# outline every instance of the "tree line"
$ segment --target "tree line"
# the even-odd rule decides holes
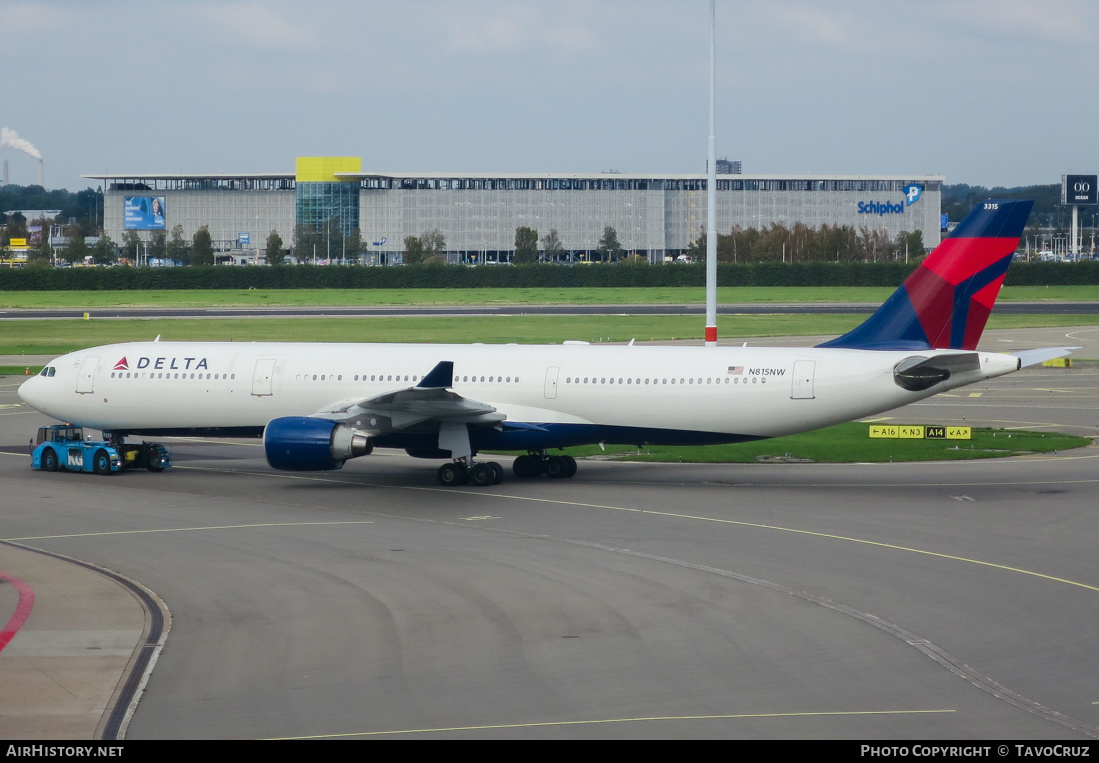
[[[832,226],[825,224],[816,229],[797,222],[792,228],[778,222],[758,229],[735,227],[727,234],[718,234],[717,253],[719,262],[740,263],[776,261],[781,262],[879,262],[924,257],[925,249],[921,231],[901,232],[891,238],[887,232],[863,226],[857,229],[848,225]],[[707,233],[703,228],[698,238],[691,242],[686,255],[693,261],[704,261],[707,245]]]
[[[174,226],[169,237],[164,230],[152,231],[148,242],[144,242],[136,231],[126,231],[123,235],[121,245],[115,242],[106,234],[100,236],[89,246],[81,224],[61,226],[66,243],[55,249],[51,243],[50,229],[55,224],[47,220],[37,220],[29,225],[22,221],[11,222],[0,234],[0,259],[10,258],[11,239],[28,239],[30,244],[27,254],[27,267],[50,267],[55,260],[73,265],[86,262],[89,258],[97,265],[113,265],[122,259],[130,263],[137,263],[143,260],[166,260],[184,265],[214,265],[215,257],[212,239],[207,226],[203,226],[193,234],[190,241],[185,240],[182,224]],[[41,228],[34,237],[29,228]]]

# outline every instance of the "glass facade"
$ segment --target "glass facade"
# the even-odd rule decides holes
[[[354,182],[308,182],[298,181],[296,187],[296,225],[311,226],[316,230],[322,229],[328,220],[338,220],[338,226],[345,236],[350,234],[352,230],[359,228],[359,184]]]

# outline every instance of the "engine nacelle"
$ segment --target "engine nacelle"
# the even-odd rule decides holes
[[[370,437],[366,434],[328,420],[308,417],[283,417],[270,421],[264,429],[263,442],[267,461],[273,468],[292,471],[318,471],[339,469],[347,459],[369,454],[374,449]]]

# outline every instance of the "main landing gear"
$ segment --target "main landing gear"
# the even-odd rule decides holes
[[[513,464],[513,472],[516,477],[523,479],[535,478],[543,474],[552,479],[572,478],[577,473],[577,464],[574,458],[567,455],[551,456],[533,453],[516,458]]]
[[[464,459],[439,466],[436,478],[441,485],[448,487],[464,484],[482,487],[498,484],[503,480],[504,468],[498,462],[477,462],[471,464]],[[572,478],[577,473],[577,464],[574,458],[568,455],[550,456],[543,454],[532,453],[515,458],[512,469],[515,476],[521,479],[531,479],[544,475],[552,479]]]
[[[504,468],[496,462],[480,462],[469,465],[464,461],[458,461],[441,465],[437,473],[437,479],[440,484],[447,487],[468,483],[477,487],[484,487],[500,483],[504,475]]]

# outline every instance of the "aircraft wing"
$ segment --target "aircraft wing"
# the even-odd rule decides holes
[[[339,422],[373,434],[381,434],[406,429],[425,422],[482,425],[492,426],[503,422],[507,417],[491,405],[464,397],[448,389],[452,384],[453,362],[443,360],[415,386],[363,399],[340,400],[310,416]]]

